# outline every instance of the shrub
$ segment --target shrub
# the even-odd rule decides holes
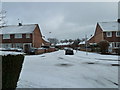
[[[98,45],[100,48],[100,50],[102,54],[106,54],[108,52],[109,42],[105,40],[103,40],[99,42]]]

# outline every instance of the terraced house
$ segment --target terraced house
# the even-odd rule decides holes
[[[108,22],[99,22],[97,23],[95,32],[93,36],[94,37],[91,37],[88,41],[88,43],[97,43],[103,40],[107,40],[109,42],[110,46],[110,47],[112,50],[113,51],[119,48],[120,48],[120,19],[116,20],[118,21]]]
[[[34,24],[22,25],[20,22],[19,25],[12,25],[1,27],[0,28],[0,34],[1,42],[0,47],[5,48],[19,48],[23,49],[25,45],[29,45],[31,47],[38,48],[42,46],[43,45],[49,45],[49,42],[45,41],[42,35],[38,24]]]

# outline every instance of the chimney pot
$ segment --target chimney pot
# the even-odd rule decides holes
[[[19,26],[22,26],[22,23],[19,23]]]

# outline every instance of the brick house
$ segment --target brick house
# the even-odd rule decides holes
[[[97,23],[95,32],[93,36],[94,37],[91,37],[88,41],[88,43],[98,43],[103,40],[107,40],[109,42],[110,46],[110,47],[113,49],[111,50],[116,49],[120,47],[120,19],[116,20],[118,21],[108,22],[99,22]]]
[[[38,24],[36,24],[22,25],[20,22],[19,25],[7,25],[9,26],[0,27],[0,39],[1,37],[0,43],[0,47],[3,48],[19,48],[23,49],[25,45],[29,45],[31,47],[38,48],[42,46],[43,45],[49,45],[49,42],[45,41],[42,37],[42,35]]]

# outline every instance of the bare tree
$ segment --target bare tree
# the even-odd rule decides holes
[[[4,10],[0,11],[0,27],[2,27],[6,25],[7,21],[5,20],[6,16],[6,12],[7,11]]]
[[[60,41],[56,38],[48,38],[48,41],[50,41],[50,43],[55,45]]]

